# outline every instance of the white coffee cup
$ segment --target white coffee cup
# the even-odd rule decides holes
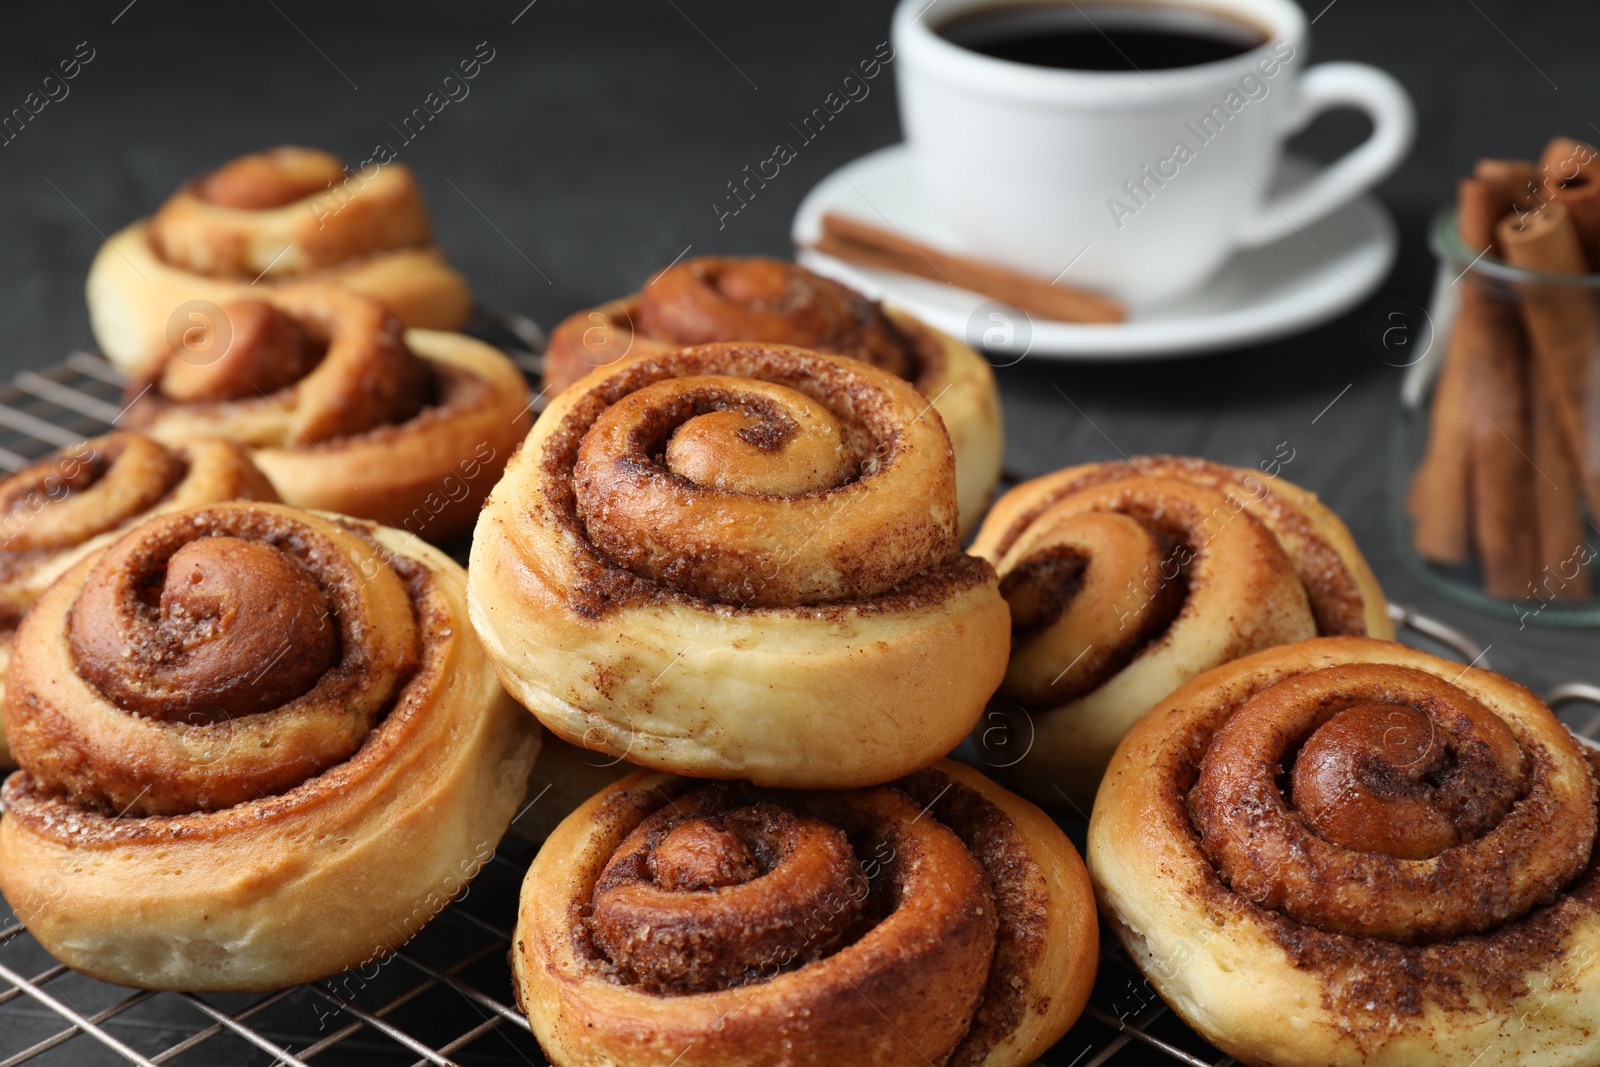
[[[968,252],[1034,273],[1110,292],[1137,306],[1160,303],[1198,288],[1236,250],[1296,235],[1368,190],[1400,164],[1414,137],[1415,113],[1400,83],[1375,67],[1335,62],[1305,69],[1309,25],[1293,0],[1031,0],[901,0],[892,23],[901,116],[925,195]],[[1185,20],[1223,17],[1260,31],[1266,42],[1232,58],[1197,65],[1140,72],[1067,70],[996,59],[953,43],[937,32],[954,20],[990,9],[1059,19],[1077,17],[1100,29],[1151,26],[1181,28]],[[1368,140],[1297,187],[1277,192],[1273,187],[1285,140],[1321,111],[1350,106],[1368,113],[1374,126]]]

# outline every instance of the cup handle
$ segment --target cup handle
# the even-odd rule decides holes
[[[1399,82],[1385,72],[1364,64],[1335,62],[1315,66],[1306,71],[1299,85],[1300,99],[1286,134],[1306,126],[1319,112],[1346,105],[1367,112],[1374,126],[1367,140],[1310,179],[1267,202],[1263,189],[1263,200],[1241,226],[1238,240],[1244,246],[1266,245],[1307,226],[1351,202],[1387,176],[1402,161],[1411,146],[1415,130],[1415,112],[1409,96]]]

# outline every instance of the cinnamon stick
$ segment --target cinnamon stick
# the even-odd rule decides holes
[[[1522,510],[1508,510],[1508,497],[1520,492],[1509,483],[1515,478],[1514,443],[1495,431],[1498,424],[1511,424],[1510,406],[1520,402],[1512,395],[1503,408],[1493,390],[1511,375],[1521,340],[1513,309],[1492,306],[1483,290],[1469,278],[1461,279],[1461,304],[1433,399],[1429,448],[1415,475],[1407,505],[1414,522],[1413,541],[1420,556],[1437,562],[1462,563],[1471,558],[1474,531],[1483,551],[1486,575],[1497,591],[1507,588],[1521,575],[1515,590],[1520,593],[1526,583],[1526,569],[1534,557],[1531,499],[1524,494]],[[1463,179],[1458,185],[1457,224],[1462,242],[1475,251],[1494,251],[1496,223],[1512,209],[1518,181],[1527,182],[1533,166],[1486,160],[1477,166],[1493,176]],[[1525,549],[1524,564],[1516,565],[1512,556]],[[1518,411],[1514,423],[1520,431],[1525,417]]]
[[[1470,496],[1471,416],[1463,374],[1464,361],[1457,355],[1458,331],[1453,331],[1432,401],[1428,447],[1413,479],[1406,507],[1413,521],[1413,544],[1422,558],[1441,563],[1465,563],[1472,557]]]
[[[1485,590],[1492,596],[1507,599],[1524,598],[1537,573],[1539,554],[1536,502],[1528,436],[1527,357],[1516,305],[1466,280],[1452,337],[1463,340],[1455,352],[1463,367],[1463,384],[1469,403],[1471,498],[1474,537],[1481,563]]]
[[[1515,304],[1471,278],[1462,279],[1461,305],[1451,339],[1462,341],[1455,351],[1463,366],[1461,381],[1469,407],[1471,501],[1474,534],[1483,571],[1485,589],[1493,596],[1511,599],[1525,595],[1538,567],[1538,538],[1532,466],[1529,456],[1526,344]],[[1463,242],[1480,251],[1498,254],[1497,225],[1531,190],[1531,165],[1514,161],[1484,160],[1458,187],[1458,225]]]
[[[1569,451],[1574,458],[1591,513],[1600,517],[1600,321],[1596,315],[1594,291],[1585,286],[1530,281],[1517,286],[1537,374],[1541,375]],[[1587,265],[1578,232],[1564,204],[1551,202],[1535,212],[1502,220],[1497,233],[1508,263],[1521,268],[1551,273],[1586,273]]]
[[[1592,146],[1570,138],[1558,137],[1549,142],[1542,157],[1540,166],[1541,196],[1545,203],[1559,203],[1567,210],[1577,231],[1588,269],[1600,268],[1600,156]]]
[[[1535,164],[1526,160],[1498,159],[1485,158],[1478,161],[1472,176],[1502,191],[1510,200],[1512,207],[1524,210],[1531,210],[1538,207],[1541,196]],[[1492,234],[1485,242],[1492,244],[1494,240]]]
[[[823,233],[813,247],[819,252],[868,266],[922,277],[978,292],[1048,318],[1067,322],[1116,323],[1125,320],[1126,310],[1120,302],[1106,296],[1014,271],[1008,268],[943,251],[860,221],[831,213],[822,218]]]
[[[1581,493],[1577,468],[1555,414],[1555,403],[1548,393],[1548,383],[1542,375],[1534,374],[1531,381],[1530,427],[1535,471],[1534,487],[1538,514],[1540,568],[1533,593],[1540,599],[1587,601],[1593,598],[1593,585],[1587,558],[1587,532],[1580,503]]]

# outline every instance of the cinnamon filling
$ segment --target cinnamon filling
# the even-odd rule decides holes
[[[880,597],[957,555],[953,466],[933,427],[915,424],[920,409],[900,386],[886,396],[881,375],[796,350],[726,345],[684,350],[647,360],[610,377],[569,411],[548,441],[544,469],[548,496],[581,541],[596,551],[579,565],[619,595],[628,580],[606,572],[607,563],[678,594],[741,607],[787,607]]]
[[[173,338],[173,347],[150,375],[130,382],[125,392],[128,425],[160,434],[167,414],[184,412],[196,425],[180,427],[188,436],[221,435],[254,447],[291,447],[408,422],[437,402],[445,383],[426,361],[408,349],[398,320],[376,301],[353,293],[285,287],[268,300],[240,300],[222,307],[219,321],[198,324],[192,332]]]
[[[596,883],[589,927],[595,944],[614,967],[619,980],[656,993],[680,994],[724,989],[762,978],[827,955],[853,932],[864,912],[869,886],[848,839],[837,827],[759,800],[725,810],[699,810],[692,797],[686,807],[663,809],[639,825],[622,844]]]
[[[1016,518],[996,543],[995,552],[1007,553],[1037,520],[1060,502],[1091,489],[1121,481],[1137,483],[1163,479],[1180,480],[1229,495],[1238,504],[1230,503],[1230,510],[1242,510],[1246,503],[1283,546],[1306,593],[1320,636],[1366,635],[1365,602],[1357,582],[1335,548],[1319,534],[1301,510],[1271,490],[1266,479],[1198,458],[1156,455],[1097,464],[1069,482],[1054,487],[1050,493]]]
[[[1011,609],[1014,661],[998,694],[1004,699],[1035,707],[1060,706],[1093,692],[1117,675],[1172,626],[1186,602],[1195,553],[1180,533],[1140,508],[1128,512],[1088,512],[1052,522],[1030,539],[1022,558],[1004,561],[1000,590]]]
[[[1499,823],[1522,792],[1524,778],[1514,736],[1498,719],[1481,724],[1489,739],[1478,743],[1493,748],[1500,757],[1494,762],[1456,758],[1426,713],[1405,705],[1365,704],[1341,710],[1313,733],[1293,760],[1291,803],[1322,838],[1347,849],[1383,853],[1401,859],[1422,860],[1483,835]]]
[[[1509,726],[1465,691],[1421,670],[1387,665],[1358,664],[1294,675],[1248,698],[1213,735],[1188,798],[1191,820],[1221,881],[1254,904],[1331,933],[1423,944],[1492,929],[1556,898],[1585,869],[1596,834],[1596,809],[1591,786],[1581,803],[1562,803],[1548,760],[1526,752]]]
[[[948,1067],[982,1067],[990,1053],[1020,1026],[1032,1005],[1019,993],[1015,976],[1031,972],[1051,947],[1045,943],[1051,911],[1057,904],[1027,840],[1007,814],[974,789],[967,787],[937,768],[930,768],[896,782],[895,787],[910,796],[914,803],[954,831],[981,865],[994,892],[997,920],[995,952],[983,998],[967,1034],[947,1062]]]
[[[418,668],[423,640],[407,579],[384,558],[377,544],[351,529],[277,506],[239,503],[154,517],[107,548],[65,602],[49,604],[49,620],[19,629],[16,666],[41,662],[41,644],[71,666],[68,679],[13,672],[15,708],[7,708],[7,732],[18,761],[37,781],[89,809],[139,816],[212,811],[283,792],[354,754]]]
[[[742,784],[676,782],[595,815],[598,824],[625,818],[633,828],[606,861],[588,898],[572,908],[576,944],[602,978],[665,997],[716,992],[759,983],[827,961],[849,948],[849,972],[888,982],[898,969],[911,968],[916,982],[942,981],[956,1010],[976,1010],[997,951],[1009,962],[1029,960],[1026,925],[1034,915],[1036,871],[1005,817],[944,776],[929,772],[893,787],[817,793],[760,789]],[[992,1026],[1014,1025],[1022,1010],[1008,1000],[1011,971],[989,985],[996,1004],[976,1021],[977,1039],[961,1046],[981,1049],[999,1038]],[[996,878],[1016,874],[1020,893],[1004,897],[1020,910],[999,918],[987,868]],[[968,1024],[955,1015],[940,1022],[954,1050]],[[934,808],[964,821],[959,828],[943,826]],[[939,1061],[976,1064],[981,1054]],[[822,990],[834,989],[837,978],[818,977]]]
[[[248,715],[274,708],[308,692],[340,659],[340,634],[330,620],[332,604],[309,573],[294,559],[268,546],[224,535],[186,543],[172,555],[158,589],[152,584],[135,592],[159,596],[155,603],[113,604],[110,586],[88,587],[73,605],[69,638],[79,673],[122,709],[156,720],[205,723]]]

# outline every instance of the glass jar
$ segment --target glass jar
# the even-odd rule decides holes
[[[1406,373],[1393,463],[1392,508],[1402,557],[1429,587],[1472,608],[1526,625],[1600,626],[1600,321],[1600,273],[1568,274],[1519,269],[1462,243],[1452,209],[1434,218],[1429,241],[1439,266],[1430,317],[1432,329],[1424,356]]]

